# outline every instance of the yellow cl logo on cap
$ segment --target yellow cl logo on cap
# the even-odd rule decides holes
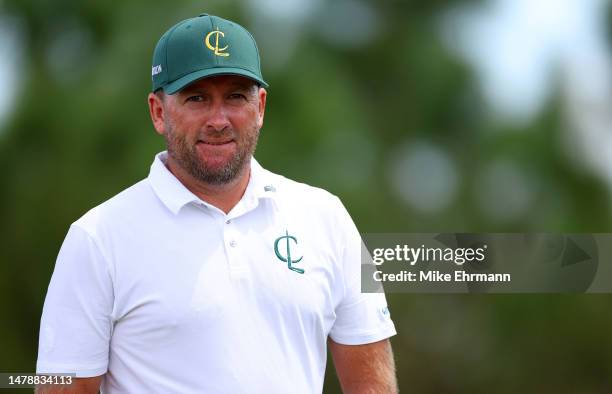
[[[216,56],[221,56],[225,57],[229,56],[229,53],[223,52],[228,48],[227,44],[224,48],[219,48],[219,35],[224,38],[225,34],[223,32],[217,29],[208,33],[205,38],[205,43],[208,48],[213,51]],[[210,40],[213,35],[215,36],[215,42],[214,47],[211,43]]]

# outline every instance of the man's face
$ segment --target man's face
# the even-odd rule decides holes
[[[229,75],[206,78],[192,83],[174,95],[165,95],[162,104],[164,114],[161,127],[155,127],[165,136],[169,157],[177,165],[195,179],[214,185],[221,185],[233,181],[247,167],[256,147],[260,129],[263,123],[263,115],[265,107],[266,91],[247,78]]]

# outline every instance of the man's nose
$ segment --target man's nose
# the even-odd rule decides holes
[[[230,124],[228,117],[227,109],[222,102],[215,102],[211,107],[208,119],[206,125],[207,130],[212,131],[221,131],[228,127]]]

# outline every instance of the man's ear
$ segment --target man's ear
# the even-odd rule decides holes
[[[264,116],[266,104],[267,92],[263,87],[258,88],[259,104],[259,111],[258,128],[261,128],[263,125]]]
[[[166,115],[163,100],[157,94],[153,93],[149,93],[148,98],[148,103],[151,119],[154,127],[158,134],[163,135],[166,133],[165,127],[165,117]]]

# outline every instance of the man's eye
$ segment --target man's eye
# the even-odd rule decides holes
[[[199,95],[195,95],[187,98],[186,101],[200,102],[204,100],[203,96]]]
[[[246,99],[246,96],[242,95],[244,94],[236,93],[234,93],[229,96],[230,99]]]

